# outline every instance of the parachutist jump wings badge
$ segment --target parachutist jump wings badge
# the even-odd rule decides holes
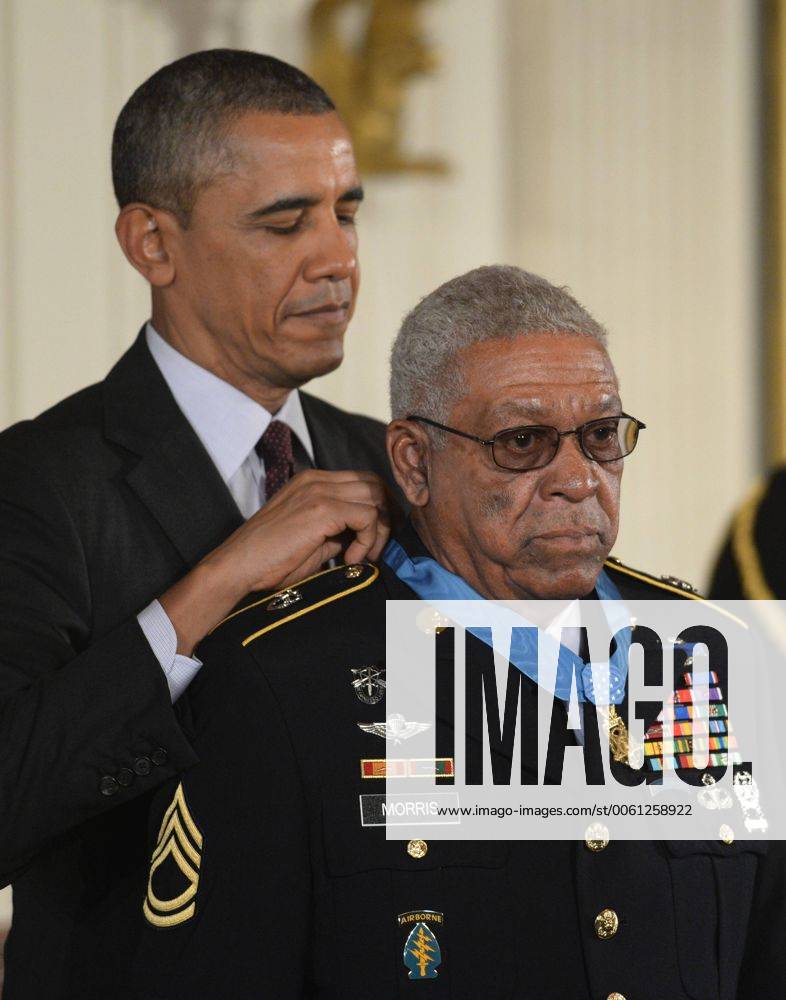
[[[389,716],[386,722],[368,723],[358,723],[359,728],[365,732],[393,742],[395,744],[399,744],[413,736],[430,729],[432,723],[407,722],[403,716],[397,713]]]

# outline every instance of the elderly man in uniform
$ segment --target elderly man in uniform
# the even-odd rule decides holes
[[[623,465],[643,425],[624,411],[602,328],[566,291],[515,267],[484,267],[450,281],[425,298],[405,320],[393,349],[388,453],[397,481],[412,506],[411,526],[389,543],[380,566],[368,563],[332,569],[270,596],[251,595],[199,648],[206,665],[181,702],[182,719],[202,762],[157,794],[150,824],[151,865],[140,885],[135,920],[145,925],[130,993],[139,998],[388,998],[420,995],[460,998],[544,997],[577,1000],[651,1000],[782,995],[785,987],[772,921],[782,920],[782,883],[768,872],[767,845],[732,842],[615,842],[599,831],[584,842],[386,842],[383,829],[360,825],[358,796],[368,790],[365,762],[384,755],[372,722],[384,720],[385,601],[417,597],[697,599],[690,588],[651,577],[608,558],[617,533]],[[413,926],[423,926],[427,948],[408,947]]]

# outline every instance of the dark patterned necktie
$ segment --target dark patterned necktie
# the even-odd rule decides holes
[[[292,477],[294,470],[294,461],[292,441],[292,433],[287,424],[274,419],[270,423],[256,446],[257,453],[263,460],[265,472],[265,501],[270,500]]]

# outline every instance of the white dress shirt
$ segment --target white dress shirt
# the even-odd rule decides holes
[[[148,322],[146,329],[147,345],[180,409],[199,438],[228,488],[244,518],[250,518],[264,503],[265,466],[255,447],[273,418],[268,410],[227,382],[191,361],[166,342]],[[201,665],[199,659],[178,654],[175,629],[159,601],[155,600],[138,614],[138,621],[165,674],[173,703],[183,693]],[[299,394],[294,389],[274,417],[290,426],[312,463],[314,453]]]

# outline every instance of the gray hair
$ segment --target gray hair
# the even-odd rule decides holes
[[[553,285],[545,279],[514,266],[495,265],[480,267],[448,281],[422,299],[406,316],[393,345],[391,355],[390,400],[393,419],[403,419],[415,413],[446,424],[453,405],[467,389],[457,355],[473,344],[496,338],[509,338],[536,333],[575,334],[593,338],[605,348],[607,336],[605,330],[573,297],[567,290]],[[438,444],[445,436],[437,431],[433,437]]]

